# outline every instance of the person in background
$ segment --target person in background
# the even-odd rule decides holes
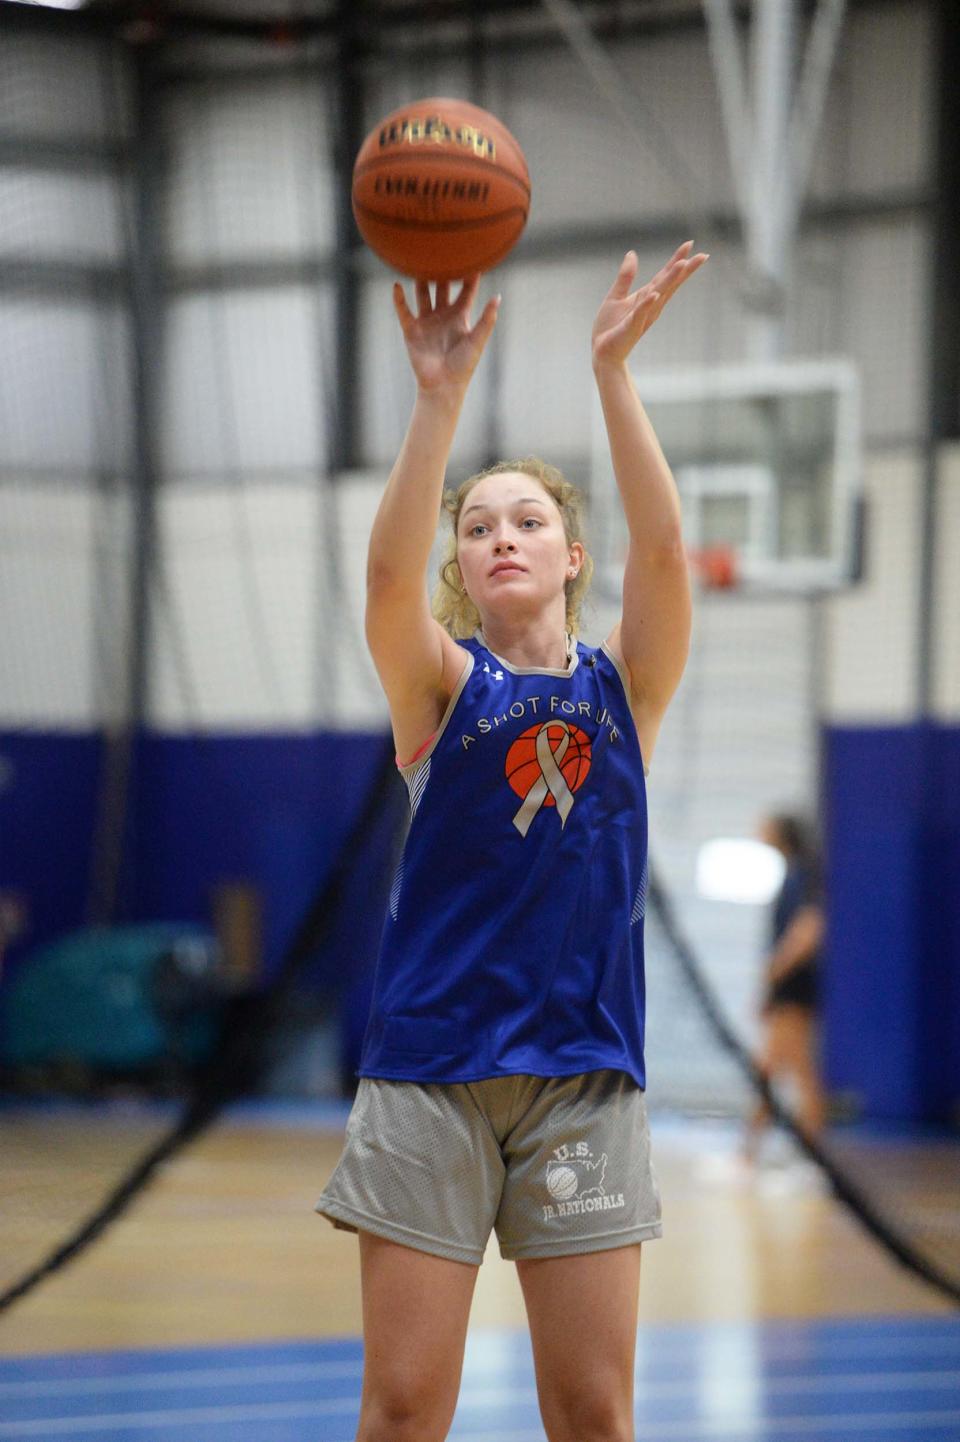
[[[25,896],[11,891],[0,891],[0,978],[2,980],[5,954],[10,943],[19,939],[27,929],[28,917],[28,908]]]
[[[771,1086],[788,1077],[795,1083],[798,1093],[796,1120],[804,1134],[815,1140],[824,1126],[825,1106],[817,1055],[817,1018],[820,988],[820,956],[825,930],[825,916],[821,860],[814,829],[805,818],[787,812],[764,817],[759,828],[760,839],[781,852],[787,867],[771,910],[770,951],[766,957],[761,1015],[763,1033],[758,1065]],[[761,1138],[770,1121],[770,1110],[761,1099],[750,1118],[745,1148],[748,1161],[756,1158]]]

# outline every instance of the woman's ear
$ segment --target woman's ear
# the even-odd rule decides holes
[[[573,542],[569,548],[568,575],[570,571],[578,574],[582,567],[584,559],[585,553],[583,545],[579,542]]]

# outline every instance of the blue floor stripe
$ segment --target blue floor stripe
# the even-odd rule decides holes
[[[960,1442],[960,1317],[917,1317],[640,1328],[636,1375],[636,1442],[804,1442]],[[308,1435],[330,1442],[354,1442],[362,1375],[362,1345],[358,1338],[0,1359],[0,1442],[96,1438],[108,1442],[299,1442]],[[469,1334],[461,1392],[450,1442],[543,1442],[529,1338],[525,1331],[478,1329]]]

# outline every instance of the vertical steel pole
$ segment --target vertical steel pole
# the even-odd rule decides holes
[[[137,903],[135,870],[137,750],[147,720],[152,606],[156,543],[156,510],[159,479],[158,406],[162,359],[163,309],[161,256],[163,155],[156,53],[152,43],[135,50],[132,62],[135,121],[128,244],[130,285],[129,306],[133,375],[133,430],[131,491],[132,541],[125,689],[116,713],[105,721],[105,750],[87,910],[91,924],[106,924],[129,915]]]
[[[502,458],[502,432],[500,422],[500,400],[503,378],[502,334],[503,320],[501,319],[488,345],[482,379],[484,402],[483,455],[477,458],[482,465],[491,464]],[[488,101],[488,61],[484,22],[487,0],[475,0],[472,9],[468,56],[469,61],[470,99],[476,104],[486,108]]]
[[[781,209],[782,168],[785,161],[793,79],[794,0],[763,0],[755,5],[751,36],[754,131],[753,162],[749,188],[750,201],[746,237],[749,268],[756,283],[749,327],[749,353],[752,360],[779,360],[784,350],[784,300],[788,250],[793,238],[785,234]]]
[[[934,34],[931,52],[936,58],[935,199],[930,237],[932,250],[928,295],[928,403],[922,487],[917,646],[917,712],[922,719],[930,716],[935,705],[937,629],[936,566],[939,461],[944,442],[960,437],[960,275],[956,255],[960,221],[960,97],[956,79],[960,62],[960,15],[955,5],[932,6]]]
[[[359,333],[360,279],[353,260],[360,243],[351,208],[351,178],[354,159],[364,138],[364,96],[361,36],[362,4],[349,0],[339,0],[338,15],[337,117],[335,170],[336,174],[336,367],[337,389],[331,470],[334,475],[357,465],[359,457],[360,366]]]

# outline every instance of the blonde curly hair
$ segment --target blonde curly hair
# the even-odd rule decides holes
[[[432,614],[454,639],[470,638],[480,624],[480,613],[463,588],[462,576],[457,558],[458,525],[465,500],[476,484],[486,477],[510,472],[528,475],[540,482],[554,500],[561,514],[567,545],[578,542],[584,545],[584,559],[577,576],[565,582],[566,627],[576,637],[579,631],[582,606],[589,588],[594,568],[592,558],[586,549],[584,531],[585,498],[582,492],[557,469],[534,455],[519,460],[501,461],[470,476],[455,490],[444,490],[441,504],[451,519],[452,528],[439,569],[439,579],[431,601]]]

